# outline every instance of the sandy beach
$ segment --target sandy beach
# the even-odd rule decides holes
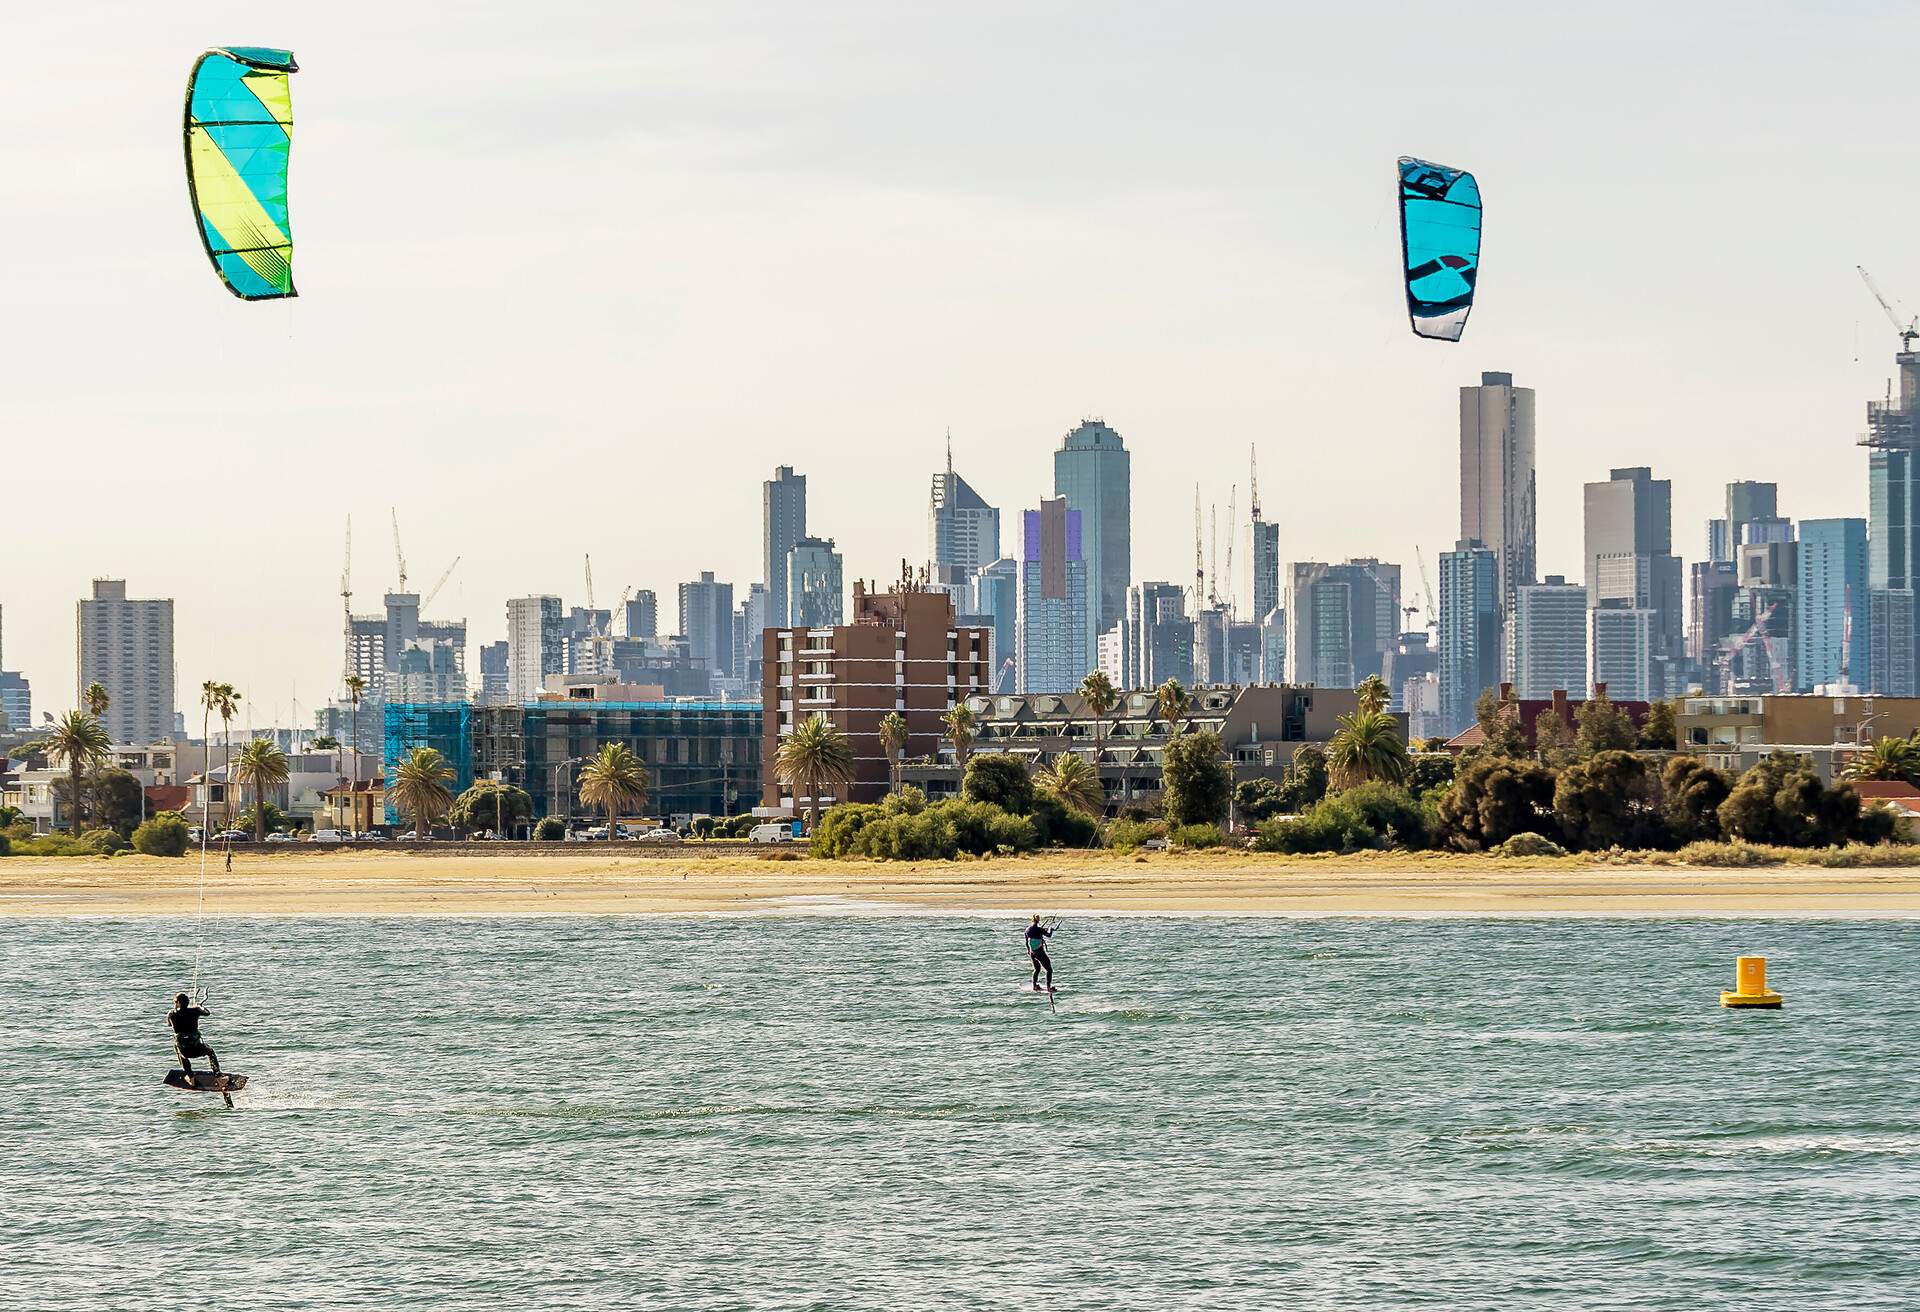
[[[1547,861],[1533,864],[1458,856],[1310,859],[1223,853],[1123,855],[1106,852],[1066,853],[1004,860],[901,864],[766,859],[754,856],[637,858],[595,854],[292,853],[236,853],[231,873],[215,858],[204,885],[206,911],[218,915],[325,915],[618,914],[797,911],[811,908],[1043,912],[1076,911],[1305,915],[1624,915],[1920,916],[1920,868],[1824,870],[1794,867],[1734,871]],[[0,916],[191,914],[200,901],[199,860],[122,857],[110,859],[0,858]]]

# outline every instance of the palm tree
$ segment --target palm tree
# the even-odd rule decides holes
[[[1370,674],[1355,688],[1359,711],[1364,714],[1373,714],[1385,711],[1391,700],[1391,691],[1382,677],[1376,674]]]
[[[230,772],[230,778],[250,788],[253,796],[255,842],[265,841],[266,821],[265,789],[285,784],[290,776],[289,762],[284,752],[270,739],[254,739],[243,748],[237,763]]]
[[[585,807],[600,806],[606,811],[610,836],[617,836],[618,812],[638,811],[647,798],[651,778],[644,765],[627,745],[620,743],[607,743],[580,771],[577,777],[578,796]]]
[[[97,720],[102,720],[111,703],[111,697],[107,690],[97,681],[89,683],[82,695],[82,701],[87,711]]]
[[[1920,785],[1920,744],[1910,737],[1891,736],[1874,739],[1868,748],[1854,759],[1844,772],[1847,779],[1864,780],[1899,781]]]
[[[1086,709],[1094,717],[1095,734],[1096,764],[1102,747],[1105,727],[1104,717],[1119,704],[1120,696],[1105,671],[1097,670],[1089,673],[1083,680],[1079,690]]]
[[[231,740],[230,723],[236,713],[240,695],[231,683],[208,681],[202,684],[203,726],[203,743],[208,737],[208,722],[211,714],[218,714],[223,722],[223,734],[225,738],[226,782],[224,789],[225,827],[231,827],[232,803]],[[210,769],[203,773],[203,778],[210,776]],[[208,817],[203,816],[203,825]]]
[[[1069,809],[1091,816],[1099,816],[1105,809],[1106,795],[1098,770],[1082,757],[1071,752],[1062,752],[1037,774],[1034,781],[1040,790],[1054,797]]]
[[[1331,778],[1336,788],[1343,789],[1368,781],[1399,783],[1405,779],[1408,768],[1407,752],[1394,717],[1383,712],[1358,712],[1338,717],[1338,727],[1331,741],[1327,757]]]
[[[809,801],[809,834],[817,827],[820,790],[827,784],[845,785],[853,778],[854,756],[846,735],[817,711],[780,741],[774,764],[776,778],[797,790],[804,787]]]
[[[349,830],[357,832],[358,803],[357,798],[357,770],[359,750],[358,720],[359,708],[367,683],[365,678],[357,674],[349,674],[345,680],[345,687],[351,702],[351,726],[349,798]]]
[[[898,792],[900,787],[900,760],[908,744],[909,730],[906,718],[897,711],[891,711],[881,718],[878,725],[881,741],[888,758],[889,770],[889,792]]]
[[[412,820],[416,837],[421,841],[429,841],[431,826],[451,809],[453,797],[447,782],[456,778],[456,772],[436,748],[417,747],[408,751],[396,764],[393,783],[387,790],[388,797]]]
[[[41,743],[51,758],[67,760],[69,770],[70,832],[77,837],[81,831],[83,804],[83,784],[86,769],[105,760],[111,751],[111,739],[95,717],[86,711],[77,709],[68,712],[55,723]]]
[[[1170,677],[1156,689],[1156,706],[1160,718],[1169,724],[1171,735],[1177,737],[1183,731],[1185,718],[1190,714],[1193,704],[1193,696],[1177,678]]]
[[[975,715],[965,703],[956,703],[941,719],[954,746],[957,763],[964,774],[967,755],[975,735]]]

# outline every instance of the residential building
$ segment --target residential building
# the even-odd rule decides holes
[[[772,628],[764,636],[762,759],[773,761],[781,739],[814,714],[823,715],[848,737],[856,761],[852,782],[817,799],[821,809],[841,801],[875,801],[888,792],[891,765],[880,739],[880,721],[896,711],[907,720],[907,759],[931,754],[946,731],[941,718],[961,699],[987,693],[990,678],[988,629],[958,626],[949,592],[903,588],[885,593],[869,593],[855,580],[850,623],[826,628]],[[763,785],[763,807],[772,814],[804,814],[814,802],[803,787],[781,782],[769,770]]]
[[[1167,581],[1148,581],[1128,587],[1126,614],[1120,624],[1124,646],[1122,676],[1115,684],[1121,687],[1155,687],[1172,677],[1189,686],[1195,682],[1195,626],[1187,611],[1185,589]]]
[[[1654,660],[1658,614],[1650,609],[1631,606],[1621,599],[1605,599],[1589,611],[1590,622],[1591,681],[1626,700],[1651,701],[1654,695]]]
[[[421,595],[405,590],[383,594],[383,610],[378,614],[346,616],[345,625],[345,674],[357,674],[364,681],[363,700],[376,706],[387,698],[389,677],[398,667],[403,651],[444,647],[445,651],[430,657],[430,662],[444,669],[450,664],[460,680],[462,697],[466,696],[465,681],[466,621],[432,621],[421,618]]]
[[[787,560],[790,625],[795,628],[832,626],[845,622],[843,560],[833,540],[809,536],[797,540],[789,550]]]
[[[1584,525],[1589,607],[1611,600],[1656,612],[1656,656],[1678,655],[1684,648],[1685,613],[1682,594],[1682,564],[1671,551],[1671,480],[1655,480],[1647,467],[1614,468],[1607,482],[1586,483]]]
[[[1280,605],[1283,599],[1279,547],[1279,525],[1261,520],[1256,502],[1251,530],[1252,598],[1252,614],[1262,621]]]
[[[756,582],[749,585],[747,598],[736,609],[733,627],[733,668],[738,679],[757,691],[761,675],[762,633],[772,624],[770,595],[764,585]],[[790,552],[789,563],[794,558]]]
[[[481,683],[478,700],[482,704],[500,704],[509,701],[510,676],[509,643],[503,639],[480,647]]]
[[[1068,753],[1084,757],[1098,771],[1106,792],[1108,812],[1157,798],[1161,792],[1161,764],[1174,728],[1159,717],[1154,688],[1123,689],[1119,708],[1097,719],[1088,712],[1079,692],[968,697],[965,702],[977,719],[973,752],[1004,752],[1021,757],[1034,769]],[[1181,731],[1211,730],[1221,735],[1236,783],[1258,778],[1281,780],[1300,746],[1327,747],[1338,728],[1338,718],[1358,709],[1354,690],[1280,685],[1196,689],[1194,706]],[[911,749],[901,777],[936,799],[957,795],[963,773],[949,740],[936,739],[932,762],[920,762]],[[1405,719],[1395,716],[1396,726],[1405,738]]]
[[[697,581],[679,584],[679,632],[687,639],[692,657],[703,662],[720,678],[734,675],[732,630],[734,613],[732,584],[717,581],[712,571],[703,571]],[[788,603],[784,572],[779,588],[768,585],[770,615],[784,614]],[[769,490],[770,505],[774,493]],[[780,558],[784,566],[785,551]]]
[[[776,467],[774,478],[763,483],[763,580],[768,588],[770,624],[784,625],[790,622],[786,556],[792,545],[807,535],[807,495],[806,476],[795,474],[791,466]],[[683,584],[681,632],[692,638],[684,616],[685,588]],[[732,604],[730,595],[726,606],[730,612]],[[700,643],[696,641],[696,652],[700,652]]]
[[[506,700],[511,703],[525,702],[537,696],[548,674],[564,672],[564,630],[560,597],[541,594],[511,599],[507,603],[508,674]]]
[[[1582,583],[1568,583],[1562,575],[1551,575],[1539,583],[1522,585],[1515,590],[1509,637],[1513,652],[1510,664],[1514,692],[1522,699],[1551,698],[1556,690],[1583,689],[1588,683],[1588,592]]]
[[[1062,692],[1075,688],[1096,664],[1097,653],[1089,617],[1092,581],[1089,564],[1083,553],[1083,517],[1063,496],[1041,502],[1040,509],[1023,512],[1020,572],[1017,686],[1022,692]]]
[[[596,672],[603,662],[602,647],[611,634],[612,612],[606,608],[569,607],[562,621],[563,672],[571,674]]]
[[[1895,696],[1911,696],[1920,691],[1915,675],[1915,592],[1910,589],[1875,589],[1869,588],[1869,628],[1868,687],[1872,692]]]
[[[1442,731],[1455,735],[1474,722],[1474,706],[1481,692],[1499,685],[1502,663],[1498,556],[1481,541],[1463,539],[1440,557],[1439,638],[1439,665]]]
[[[999,510],[986,502],[953,468],[951,439],[948,441],[946,470],[933,476],[929,507],[929,582],[957,595],[969,587],[976,572],[1000,559],[1001,526]]]
[[[1230,671],[1229,642],[1230,611],[1222,603],[1199,608],[1192,617],[1193,686],[1224,685],[1233,682]]]
[[[76,703],[81,703],[85,689],[97,681],[111,698],[101,724],[115,743],[147,744],[172,739],[175,722],[174,606],[172,599],[129,599],[124,579],[95,579],[90,597],[76,603]]]
[[[1516,697],[1511,684],[1503,683],[1498,690],[1498,698],[1506,713],[1512,716],[1528,749],[1536,750],[1543,718],[1557,718],[1570,735],[1577,732],[1578,714],[1588,698],[1572,696],[1569,689],[1557,689],[1547,698],[1523,699]],[[1606,683],[1593,684],[1591,695],[1595,698],[1604,697],[1637,727],[1644,722],[1651,709],[1649,701],[1616,696]],[[1484,734],[1477,721],[1445,743],[1448,750],[1458,752],[1485,744]]]
[[[1407,732],[1410,743],[1444,736],[1442,730],[1444,726],[1440,705],[1440,684],[1438,671],[1434,670],[1407,678],[1399,685],[1398,696],[1400,704],[1397,710],[1407,715]]]
[[[1535,391],[1515,386],[1510,372],[1482,372],[1480,385],[1460,388],[1460,539],[1480,542],[1495,555],[1499,618],[1504,623],[1516,587],[1535,582],[1536,554]]]
[[[656,593],[650,589],[638,589],[625,602],[625,636],[638,639],[658,637],[658,605]]]
[[[1796,551],[1794,648],[1799,686],[1806,690],[1856,691],[1872,685],[1866,607],[1868,572],[1867,521],[1856,518],[1801,520]]]
[[[1716,768],[1739,772],[1777,751],[1789,751],[1807,759],[1825,779],[1838,778],[1855,756],[1875,739],[1909,736],[1920,730],[1920,697],[1906,696],[1810,694],[1767,694],[1684,698],[1676,712],[1678,750],[1702,756]]]
[[[1095,637],[1108,629],[1125,614],[1126,591],[1131,581],[1130,456],[1119,433],[1100,419],[1088,419],[1066,434],[1054,455],[1054,496],[1065,500],[1066,508],[1079,516],[1081,546],[1088,583],[1082,675],[1092,666]]]
[[[407,702],[452,702],[465,700],[467,690],[464,675],[456,663],[453,650],[448,644],[416,641],[403,650],[388,677],[387,696],[393,700]]]
[[[1731,610],[1733,597],[1738,587],[1738,568],[1729,549],[1726,556],[1689,565],[1688,614],[1686,650],[1689,657],[1707,667],[1716,667],[1729,639],[1733,637]]]

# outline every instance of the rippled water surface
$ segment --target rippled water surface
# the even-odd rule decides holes
[[[1058,1014],[1026,989],[1017,918],[805,916],[753,918],[210,921],[212,1040],[226,1065],[254,1079],[234,1110],[158,1083],[172,1057],[161,1015],[191,961],[192,925],[176,921],[0,921],[0,980],[14,1009],[0,1134],[0,1307],[147,1308],[202,1299],[235,1309],[406,1308],[1628,1308],[1920,1306],[1920,1055],[1914,927],[1903,923],[1069,918],[1057,938]],[[1765,951],[1787,1011],[1727,1014],[1716,1005],[1739,951]]]

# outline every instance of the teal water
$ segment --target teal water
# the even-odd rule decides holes
[[[172,1058],[161,1016],[184,970],[185,921],[0,920],[0,983],[16,1009],[0,1123],[0,1307],[146,1308],[207,1297],[228,1308],[1635,1308],[1914,1308],[1920,1298],[1920,1039],[1913,1007],[1917,930],[1904,922],[1377,920],[1069,918],[1057,938],[1058,1015],[1025,989],[1018,918],[802,916],[781,917],[211,921],[211,1039],[226,1065],[254,1077],[235,1110],[158,1084]],[[1739,951],[1766,952],[1787,1011],[1731,1014],[1715,1005]]]

